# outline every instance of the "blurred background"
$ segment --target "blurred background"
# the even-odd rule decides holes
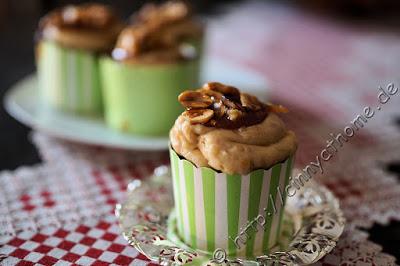
[[[68,4],[79,3],[89,1],[45,0],[22,0],[18,1],[6,0],[0,0],[0,94],[2,100],[6,90],[13,84],[23,77],[35,70],[34,57],[34,33],[40,18],[49,11],[55,8]],[[39,158],[34,147],[26,136],[29,130],[24,126],[13,119],[5,112],[3,105],[0,106],[0,129],[1,133],[0,142],[0,169],[14,169],[18,166],[24,164],[32,164],[38,162]],[[119,13],[126,18],[146,2],[142,0],[114,0],[112,5]],[[217,11],[219,5],[229,2],[236,2],[238,1],[220,0],[204,0],[200,1],[193,1],[193,4],[198,11],[203,14],[210,14]],[[96,1],[101,3],[111,4],[111,1]]]
[[[17,1],[7,0],[0,0],[0,95],[3,99],[4,92],[14,83],[35,69],[33,49],[34,45],[33,36],[39,19],[50,10],[68,4],[80,3],[88,1],[66,0],[21,0]],[[278,1],[283,5],[292,5],[296,4],[296,8],[303,8],[308,11],[316,12],[325,16],[333,16],[338,19],[355,20],[364,20],[374,25],[382,24],[391,29],[398,29],[399,24],[397,19],[399,13],[400,1],[382,0],[354,0],[350,1],[344,0],[334,1],[302,0],[300,1]],[[0,144],[0,169],[13,169],[22,164],[31,164],[39,161],[38,157],[33,146],[27,138],[27,128],[8,116],[1,104],[0,111],[0,129],[1,133]],[[228,6],[234,3],[245,2],[238,0],[199,0],[190,2],[201,15],[214,16],[221,12],[223,6]],[[141,0],[115,0],[111,1],[96,1],[111,4],[122,16],[127,17],[147,1]]]
[[[34,44],[33,37],[39,18],[52,9],[67,4],[86,1],[48,0],[0,0],[0,93],[1,99],[10,86],[28,74],[35,71],[34,56]],[[356,20],[374,27],[381,27],[390,31],[399,32],[400,1],[358,0],[342,0],[336,1],[303,0],[299,1],[278,1],[283,5],[297,5],[293,8],[301,8],[308,12],[315,12],[322,16],[328,16],[338,20]],[[14,169],[21,165],[32,165],[40,161],[36,150],[29,140],[29,129],[24,126],[9,116],[1,104],[0,111],[0,169]],[[388,226],[375,225],[370,231],[372,240],[384,246],[384,251],[396,256],[400,260],[400,223],[394,221]],[[200,0],[191,2],[199,13],[208,16],[215,16],[222,12],[222,7],[244,1],[236,0]],[[126,17],[141,6],[146,1],[140,0],[116,0],[112,1],[96,1],[111,4],[122,15]],[[400,165],[389,165],[390,169],[398,174],[400,173]]]

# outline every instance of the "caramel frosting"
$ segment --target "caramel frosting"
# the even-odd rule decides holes
[[[99,4],[90,3],[79,5],[71,5],[55,10],[44,17],[39,24],[39,38],[56,42],[66,47],[78,49],[83,49],[97,52],[110,51],[114,45],[118,35],[123,26],[121,21],[117,17],[113,11],[109,7]]]
[[[192,58],[196,56],[196,52],[193,46],[188,45],[188,41],[200,39],[203,33],[203,29],[201,25],[192,18],[189,7],[185,3],[178,1],[170,1],[158,6],[151,4],[146,5],[133,17],[131,25],[122,31],[119,37],[115,48],[112,54],[114,59],[121,61],[144,61],[148,62],[157,61],[173,61]]]
[[[186,109],[178,118],[170,132],[171,147],[181,156],[193,163],[198,167],[210,167],[228,174],[247,174],[256,169],[266,169],[285,160],[297,150],[297,141],[294,133],[286,129],[285,125],[276,113],[288,111],[282,106],[261,103],[256,97],[240,92],[236,88],[218,83],[208,83],[198,90],[185,92],[180,95],[179,100]]]

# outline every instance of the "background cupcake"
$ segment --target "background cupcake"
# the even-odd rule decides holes
[[[240,92],[235,88],[218,83],[208,83],[199,90],[183,92],[178,99],[187,110],[178,117],[170,133],[171,146],[170,151],[178,232],[183,241],[194,248],[212,252],[217,248],[223,248],[232,256],[250,257],[266,252],[277,243],[281,224],[285,199],[284,193],[293,165],[293,157],[297,147],[296,137],[292,131],[287,130],[284,124],[275,113],[286,111],[284,107],[262,104],[256,97]]]
[[[160,5],[156,5],[152,3],[148,3],[139,11],[131,16],[130,20],[131,24],[140,24],[145,23],[154,27],[158,27],[160,36],[165,43],[181,42],[193,44],[198,52],[201,57],[204,43],[204,36],[203,27],[199,20],[193,17],[191,7],[182,1],[169,1]],[[168,24],[168,27],[159,27],[161,24]]]
[[[106,6],[98,4],[83,4],[78,6],[68,6],[51,12],[40,21],[37,37],[37,58],[38,72],[41,94],[46,104],[64,110],[81,113],[99,114],[102,109],[102,101],[98,68],[98,55],[111,50],[122,27],[120,20],[116,17],[112,10]]]
[[[189,88],[198,84],[199,76],[199,52],[194,44],[201,42],[203,33],[201,25],[193,21],[188,6],[180,2],[174,2],[158,6],[146,6],[135,16],[134,23],[121,32],[116,46],[112,53],[112,58],[103,58],[101,62],[102,81],[104,85],[103,90],[105,105],[105,117],[108,124],[113,128],[127,132],[145,135],[167,135],[175,119],[182,110],[176,99],[183,88]]]

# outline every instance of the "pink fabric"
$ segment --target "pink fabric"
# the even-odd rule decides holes
[[[375,110],[375,115],[346,142],[330,160],[323,163],[324,173],[315,177],[330,188],[340,198],[342,207],[348,220],[348,226],[336,249],[316,265],[395,265],[394,258],[381,252],[381,246],[367,241],[368,235],[359,229],[371,227],[374,223],[386,224],[392,219],[400,220],[400,186],[396,178],[382,168],[386,163],[398,160],[400,153],[400,129],[393,120],[400,118],[400,92],[390,97],[390,101],[377,110],[379,86],[385,87],[391,81],[399,88],[400,50],[400,37],[378,28],[331,20],[273,4],[252,2],[229,10],[227,15],[209,22],[209,54],[235,64],[240,64],[265,76],[269,80],[271,101],[283,104],[292,111],[285,117],[290,128],[294,129],[299,137],[300,144],[296,166],[301,169],[315,159],[325,147],[330,134],[343,133],[344,127],[368,106]],[[0,173],[0,262],[6,265],[61,264],[96,265],[119,264],[144,265],[150,262],[125,242],[119,232],[113,212],[114,205],[124,199],[126,186],[129,180],[146,176],[155,166],[168,163],[167,153],[142,153],[108,149],[61,141],[36,132],[33,139],[44,159],[44,164]]]

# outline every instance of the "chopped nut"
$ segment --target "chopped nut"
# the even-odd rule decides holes
[[[102,27],[103,27],[109,23],[113,20],[113,18],[112,14],[108,11],[106,7],[101,5],[96,4],[92,4],[87,7],[85,17],[89,22],[92,26],[101,28]]]
[[[62,13],[62,15],[63,19],[66,24],[72,24],[77,23],[80,15],[81,15],[78,8],[74,6],[69,6],[65,7]]]
[[[263,105],[257,98],[257,97],[244,93],[243,92],[240,96],[240,100],[242,104],[242,106],[252,110],[254,110],[256,111],[261,109]]]
[[[210,109],[192,109],[184,112],[182,115],[186,118],[193,124],[207,123],[213,116],[214,115],[214,111]]]
[[[254,96],[244,93],[240,93],[236,88],[215,82],[205,84],[202,88],[192,91],[187,91],[182,93],[178,98],[182,105],[186,107],[186,111],[181,115],[193,124],[203,124],[208,127],[214,127],[232,129],[253,125],[262,122],[268,114],[269,107],[278,111],[283,111],[282,106],[267,105],[261,102]]]
[[[213,101],[210,96],[209,96],[197,91],[186,91],[182,93],[178,96],[178,98],[179,102],[186,108],[206,108],[211,105]]]
[[[200,90],[196,90],[203,93],[209,96],[210,96],[213,101],[218,101],[222,99],[223,98],[223,94],[219,92],[207,89],[198,89]]]
[[[117,42],[116,49],[121,49],[121,51],[124,51],[127,55],[125,56],[133,56],[139,54],[143,49],[143,45],[141,45],[146,36],[146,32],[143,30],[137,27],[126,27],[121,33],[119,37]]]
[[[210,126],[215,126],[217,123],[218,122],[214,119],[212,119],[208,122]]]
[[[227,111],[227,109],[225,105],[220,101],[216,103],[214,103],[213,107],[216,117],[220,118],[224,116]]]
[[[242,114],[242,112],[236,109],[229,109],[227,113],[228,115],[229,120],[234,121],[238,119]]]
[[[208,90],[216,91],[222,93],[223,95],[230,96],[239,96],[240,94],[239,90],[236,88],[232,86],[221,84],[223,83],[215,82],[210,82],[203,85],[203,89]]]
[[[137,13],[136,19],[140,21],[151,22],[168,23],[184,19],[190,15],[189,7],[186,3],[180,2],[167,2],[163,4],[158,6],[152,3],[149,3],[143,6],[141,10]]]
[[[270,112],[281,113],[287,113],[290,111],[287,108],[281,105],[277,105],[269,103],[268,102],[267,107]]]
[[[222,101],[224,105],[228,107],[228,108],[235,109],[239,109],[240,107],[239,105],[232,101],[228,99],[224,98]]]
[[[76,6],[72,5],[65,7],[62,11],[62,16],[63,20],[66,25],[82,25],[91,27],[96,28],[101,28],[105,26],[113,20],[113,16],[109,9],[105,6],[98,4],[84,4],[86,5]]]
[[[165,18],[171,20],[175,20],[182,19],[188,16],[189,14],[189,8],[185,3],[181,2],[166,2],[160,9],[161,13],[160,15]]]

